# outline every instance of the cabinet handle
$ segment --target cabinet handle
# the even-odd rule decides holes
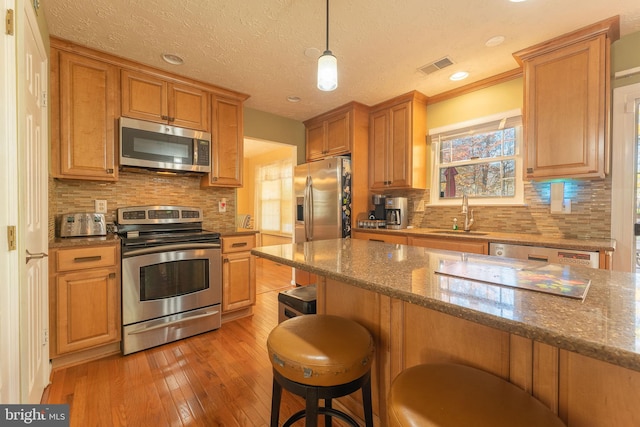
[[[216,181],[218,180],[218,177],[211,177],[211,180],[215,182]]]
[[[164,120],[169,120],[169,117],[165,115],[161,115],[161,119]]]
[[[109,174],[113,174],[114,170],[115,169],[108,168],[110,169],[106,169],[106,173]]]
[[[238,243],[234,243],[230,246],[235,247],[242,247],[247,246],[247,242],[236,242]]]
[[[114,273],[109,273],[108,277],[111,279],[114,279],[116,276],[116,274]]]
[[[223,257],[223,263],[228,263],[229,261],[229,259],[225,257],[224,259]]]
[[[99,261],[101,260],[101,256],[90,256],[86,257],[78,257],[74,258],[74,262],[86,262]]]
[[[527,168],[527,173],[532,173],[534,172],[533,168]]]
[[[384,240],[377,239],[371,238],[370,237],[369,241],[380,242],[384,243]]]
[[[168,118],[169,122],[173,122],[175,121],[175,117],[170,117]]]

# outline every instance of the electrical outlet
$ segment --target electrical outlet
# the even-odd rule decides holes
[[[98,213],[107,213],[107,201],[105,200],[94,200],[95,208],[95,212]]]
[[[219,212],[223,213],[226,212],[226,208],[227,200],[226,198],[222,198],[219,202]]]

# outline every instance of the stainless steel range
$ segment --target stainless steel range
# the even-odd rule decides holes
[[[219,233],[202,230],[202,209],[180,206],[138,206],[117,209],[117,225],[122,244],[122,315],[123,319],[122,352],[127,354],[216,329],[221,326],[221,246]]]

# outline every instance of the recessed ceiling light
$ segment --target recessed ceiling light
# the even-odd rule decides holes
[[[174,65],[180,65],[184,63],[184,60],[179,56],[175,54],[165,53],[161,54],[163,60],[168,63]]]
[[[469,73],[465,71],[460,71],[453,74],[449,77],[450,80],[455,81],[463,80],[469,76]]]
[[[292,103],[296,103],[301,101],[301,98],[297,96],[289,96],[288,95],[287,100]]]
[[[500,35],[499,36],[495,36],[489,39],[484,44],[488,47],[493,47],[497,46],[501,44],[505,41],[505,37]]]

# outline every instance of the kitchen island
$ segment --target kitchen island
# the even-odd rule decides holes
[[[420,363],[439,362],[455,362],[477,367],[506,379],[531,393],[558,414],[569,426],[640,425],[640,307],[640,277],[630,274],[577,267],[558,266],[471,254],[352,239],[337,239],[310,243],[281,245],[253,249],[252,254],[319,275],[317,312],[341,315],[359,321],[371,331],[377,342],[376,361],[373,368],[374,408],[381,421],[386,419],[386,398],[391,380],[403,369]],[[447,266],[460,264],[494,266],[518,271],[542,268],[564,278],[578,277],[590,283],[585,298],[573,298],[509,286],[499,285],[447,275]],[[358,416],[360,412],[358,399],[349,397],[341,403]]]

